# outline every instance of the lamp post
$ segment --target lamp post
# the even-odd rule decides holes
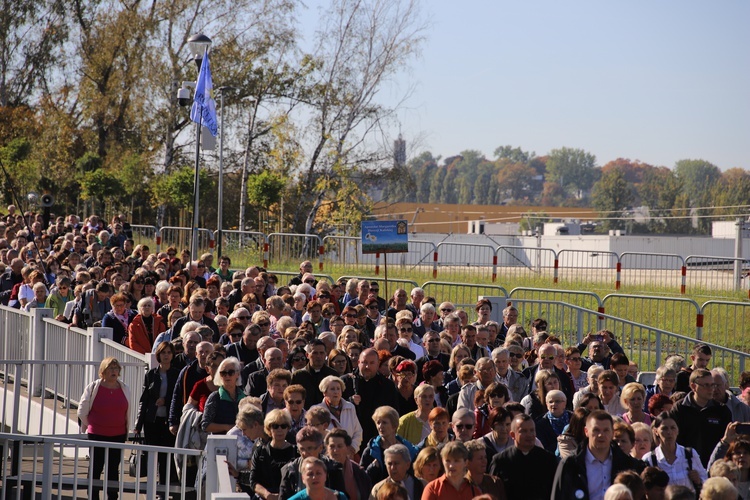
[[[220,99],[220,132],[219,155],[218,197],[217,220],[217,250],[219,258],[222,256],[222,243],[223,237],[222,233],[223,225],[223,154],[224,132],[223,122],[224,100],[224,92],[231,91],[239,90],[235,87],[227,86],[222,86],[217,89]]]
[[[247,181],[251,147],[252,145],[252,137],[257,100],[254,96],[245,96],[242,100],[249,103],[250,107],[250,116],[248,136],[241,178],[241,186],[239,214],[239,231],[245,231],[245,209],[247,197]],[[241,237],[239,241],[243,241]]]
[[[196,260],[198,255],[198,237],[199,215],[199,196],[200,192],[199,183],[200,159],[200,145],[201,123],[197,121],[196,128],[195,163],[194,182],[193,224],[191,232],[191,260]],[[192,35],[188,40],[188,44],[194,57],[199,73],[202,61],[203,55],[210,47],[212,43],[210,38],[203,34]]]

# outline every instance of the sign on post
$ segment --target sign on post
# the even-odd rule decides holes
[[[408,253],[408,228],[406,220],[392,220],[378,221],[363,221],[361,224],[362,231],[361,235],[362,239],[362,254],[385,253]]]
[[[374,221],[365,221],[361,222],[362,254],[377,254],[382,253],[384,258],[384,274],[385,296],[388,297],[388,280],[387,257],[388,253],[408,253],[408,226],[406,220],[378,220]]]

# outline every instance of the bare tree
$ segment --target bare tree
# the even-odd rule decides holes
[[[379,93],[397,72],[401,71],[419,51],[427,24],[421,16],[419,0],[333,0],[330,8],[324,15],[324,24],[319,32],[315,57],[318,64],[312,78],[316,83],[310,94],[309,106],[313,112],[307,130],[310,146],[300,183],[300,192],[308,197],[296,206],[294,226],[310,234],[319,210],[324,203],[334,201],[338,192],[343,192],[340,182],[348,177],[357,185],[361,185],[362,170],[379,167],[389,155],[382,139],[385,122],[394,115],[395,108],[386,107],[378,101]],[[326,199],[331,194],[334,200]]]

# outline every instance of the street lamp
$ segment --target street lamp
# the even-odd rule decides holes
[[[197,260],[198,256],[198,237],[199,215],[199,195],[200,191],[199,184],[200,158],[200,144],[201,124],[196,121],[195,169],[194,179],[193,227],[191,233],[191,260]],[[199,74],[203,56],[209,49],[212,43],[210,38],[203,34],[192,35],[188,40],[188,44],[195,60]]]

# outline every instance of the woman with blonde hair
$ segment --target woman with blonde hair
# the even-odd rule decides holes
[[[623,420],[627,423],[631,425],[636,422],[641,422],[649,426],[652,420],[651,415],[643,411],[644,403],[646,396],[646,390],[644,386],[636,382],[632,382],[625,385],[621,392],[620,400],[623,407],[629,409],[622,416]]]
[[[293,460],[298,456],[297,448],[285,440],[292,423],[290,415],[284,410],[274,409],[267,414],[264,420],[264,430],[271,439],[265,442],[260,442],[254,447],[250,465],[250,472],[248,480],[248,488],[261,498],[278,498],[281,481],[281,471],[282,467]]]

